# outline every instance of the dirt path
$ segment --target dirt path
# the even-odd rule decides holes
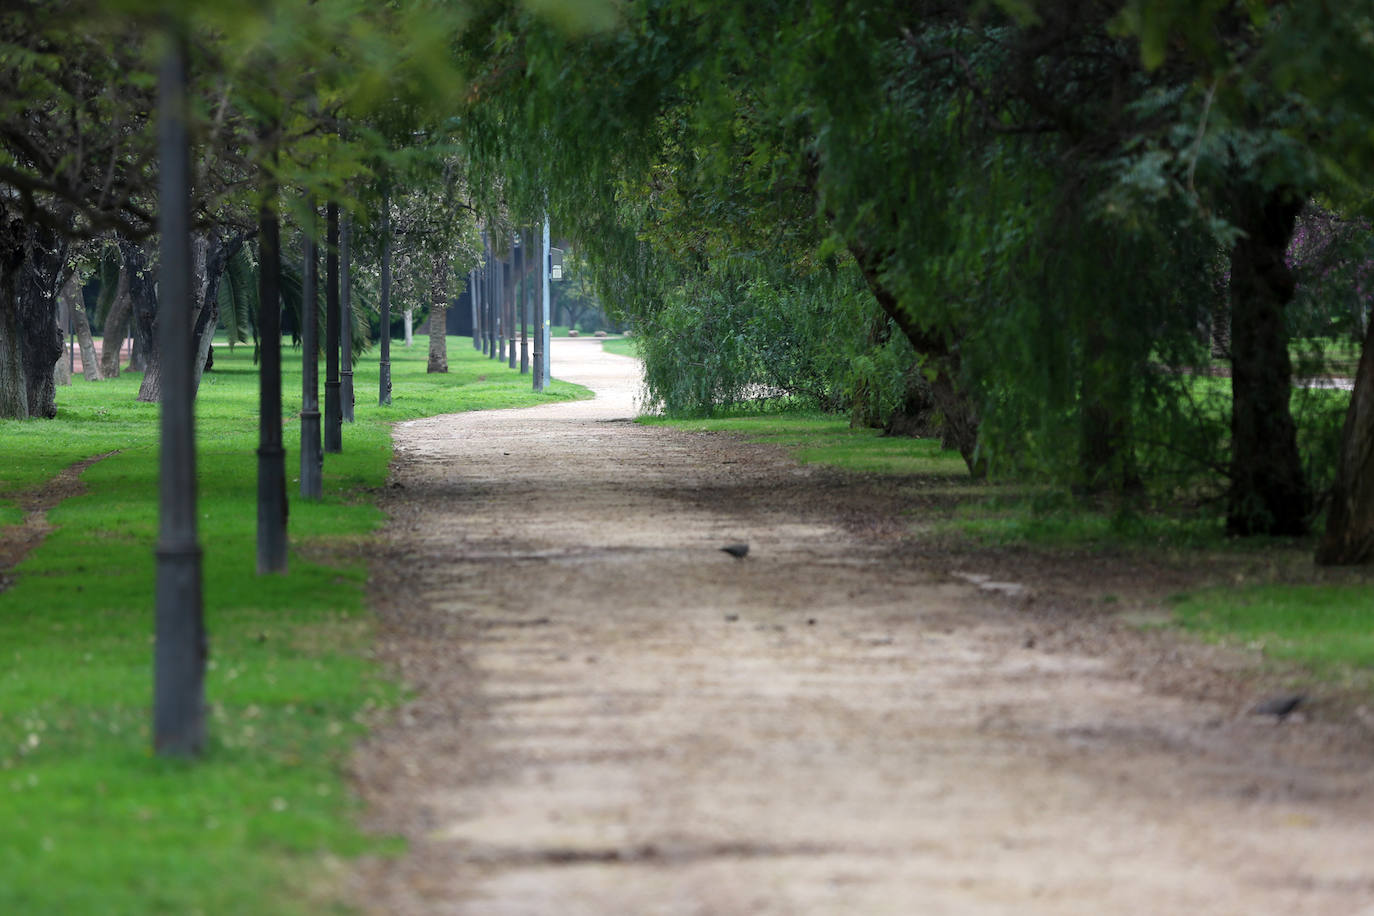
[[[557,374],[602,392],[594,402],[452,416],[403,424],[373,595],[384,624],[379,652],[418,693],[359,753],[353,767],[375,829],[406,834],[411,852],[397,861],[368,863],[358,877],[357,898],[370,913],[594,916],[627,914],[1374,913],[1374,745],[1357,725],[1246,716],[1224,670],[1232,658],[1097,620],[1060,620],[1051,600],[982,591],[907,535],[890,491],[792,464],[766,446],[630,424],[636,364],[587,342],[559,342]],[[753,545],[743,562],[717,549],[738,539]]]

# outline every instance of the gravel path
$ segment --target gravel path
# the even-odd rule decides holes
[[[1367,733],[1349,724],[1247,716],[1225,687],[1230,658],[1123,627],[1108,639],[1055,640],[1066,624],[1018,589],[987,590],[909,537],[891,486],[796,466],[772,449],[720,437],[631,425],[638,363],[601,352],[597,341],[558,341],[555,372],[599,391],[595,401],[442,417],[402,424],[372,594],[382,622],[378,651],[417,694],[360,749],[352,766],[373,829],[408,836],[411,851],[397,860],[365,862],[356,876],[355,899],[368,913],[609,916],[622,914],[1374,913],[1374,771]],[[1196,671],[1191,690],[1165,689],[1165,672]],[[717,548],[735,540],[752,544],[749,557],[737,561]],[[1075,632],[1107,632],[1096,622],[1080,621]]]

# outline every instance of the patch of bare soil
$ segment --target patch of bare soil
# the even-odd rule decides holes
[[[87,468],[115,453],[111,452],[86,459],[69,466],[41,485],[20,494],[15,501],[24,514],[24,520],[16,525],[0,526],[0,591],[7,589],[13,582],[12,571],[32,550],[38,546],[53,528],[47,519],[47,512],[68,498],[83,493],[85,488],[79,477]]]
[[[416,693],[357,753],[352,768],[372,829],[408,837],[408,855],[363,863],[354,877],[355,901],[374,914],[582,914],[1355,913],[1374,904],[1374,739],[1355,718],[1252,716],[1255,657],[1202,646],[1136,624],[1152,607],[1141,578],[1196,575],[1103,557],[1054,565],[940,548],[909,533],[912,501],[885,482],[797,466],[769,446],[631,424],[637,364],[585,342],[558,342],[558,375],[598,389],[596,401],[402,423],[371,590],[382,625],[378,653]],[[1083,597],[1102,590],[1124,596],[1110,615]],[[752,548],[738,561],[718,548],[739,540]]]

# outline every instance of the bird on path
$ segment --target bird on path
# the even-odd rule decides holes
[[[1250,710],[1251,715],[1274,715],[1280,722],[1284,719],[1307,701],[1306,694],[1287,694],[1274,697],[1259,703]]]
[[[746,543],[731,543],[719,549],[738,559],[742,560],[749,553],[749,545]]]

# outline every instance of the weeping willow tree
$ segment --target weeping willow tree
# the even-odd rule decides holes
[[[1082,493],[1186,493],[1203,500],[1225,493],[1229,528],[1237,534],[1300,532],[1310,521],[1311,470],[1303,464],[1289,402],[1285,284],[1280,266],[1292,226],[1283,217],[1310,187],[1311,160],[1282,127],[1302,110],[1273,94],[1206,90],[1210,59],[1150,60],[1118,5],[1089,2],[927,6],[835,0],[805,6],[673,0],[625,3],[618,31],[569,37],[512,6],[489,8],[477,31],[488,39],[465,50],[476,89],[464,114],[467,142],[507,207],[550,208],[596,267],[606,301],[640,321],[652,384],[700,410],[766,383],[764,348],[749,337],[770,311],[800,319],[774,334],[800,333],[822,262],[864,279],[878,330],[901,335],[913,366],[911,393],[975,473],[1035,473]],[[1226,21],[1218,54],[1245,69],[1262,39],[1244,17]],[[1210,382],[1209,329],[1230,324],[1234,375],[1229,384]],[[838,294],[825,305],[837,317],[851,306]]]

